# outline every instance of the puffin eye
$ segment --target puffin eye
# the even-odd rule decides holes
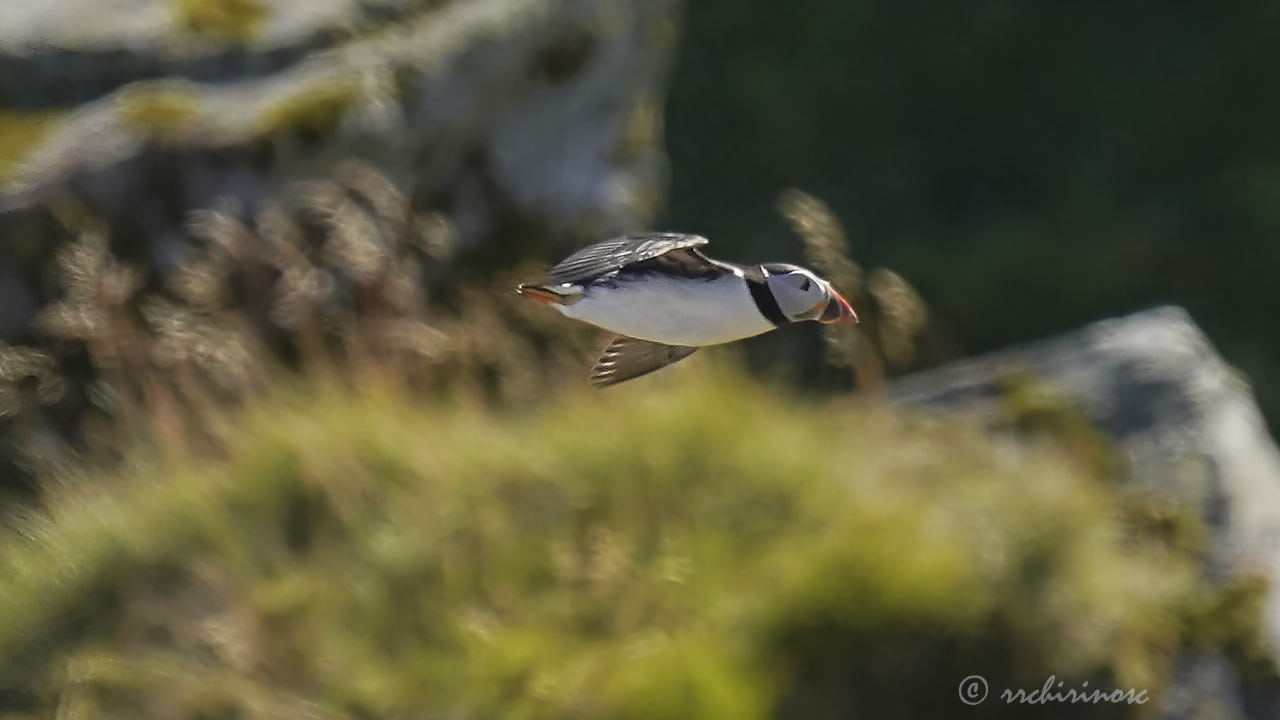
[[[804,279],[800,287],[801,291],[805,292],[809,291],[811,287],[811,283],[809,279]]]

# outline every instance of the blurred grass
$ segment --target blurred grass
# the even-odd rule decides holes
[[[1226,649],[1248,647],[1258,618],[1246,592],[1215,593],[1200,584],[1197,534],[1159,530],[1197,521],[1167,504],[1154,517],[1148,500],[1126,496],[1089,455],[1046,437],[1026,444],[994,443],[980,429],[890,413],[883,407],[790,398],[702,360],[648,383],[601,394],[581,390],[503,414],[464,402],[416,403],[394,384],[363,376],[358,391],[313,381],[278,390],[217,422],[217,456],[139,445],[112,477],[62,477],[45,514],[31,516],[0,543],[0,705],[23,717],[669,717],[689,718],[937,716],[954,712],[959,678],[981,672],[1000,685],[1037,687],[1048,674],[1161,692],[1172,655],[1185,642]],[[1190,625],[1215,629],[1193,638]]]

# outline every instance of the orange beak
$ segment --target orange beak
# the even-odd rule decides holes
[[[857,324],[859,320],[856,314],[846,299],[832,288],[832,296],[818,319],[819,322],[826,324]]]

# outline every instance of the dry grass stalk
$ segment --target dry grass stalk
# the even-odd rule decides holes
[[[825,327],[826,362],[833,366],[852,368],[856,385],[861,393],[878,394],[883,392],[889,368],[907,368],[917,359],[919,339],[928,325],[929,312],[922,298],[904,278],[889,269],[875,269],[868,273],[851,257],[848,240],[840,221],[826,203],[800,190],[788,189],[779,196],[777,208],[805,243],[807,261],[813,269],[828,278],[848,298],[861,318],[861,324],[856,332],[833,326]]]

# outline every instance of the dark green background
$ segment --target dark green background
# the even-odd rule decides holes
[[[1272,2],[1192,3],[877,0],[872,2],[697,0],[688,4],[683,44],[672,82],[667,121],[672,177],[668,214],[662,225],[708,234],[723,257],[796,259],[802,250],[773,208],[780,189],[796,186],[827,200],[847,226],[855,258],[865,265],[892,267],[917,286],[944,325],[970,354],[1071,329],[1092,320],[1170,301],[1185,306],[1229,360],[1249,375],[1273,425],[1280,419],[1280,339],[1273,314],[1280,306],[1280,72],[1280,4]]]

